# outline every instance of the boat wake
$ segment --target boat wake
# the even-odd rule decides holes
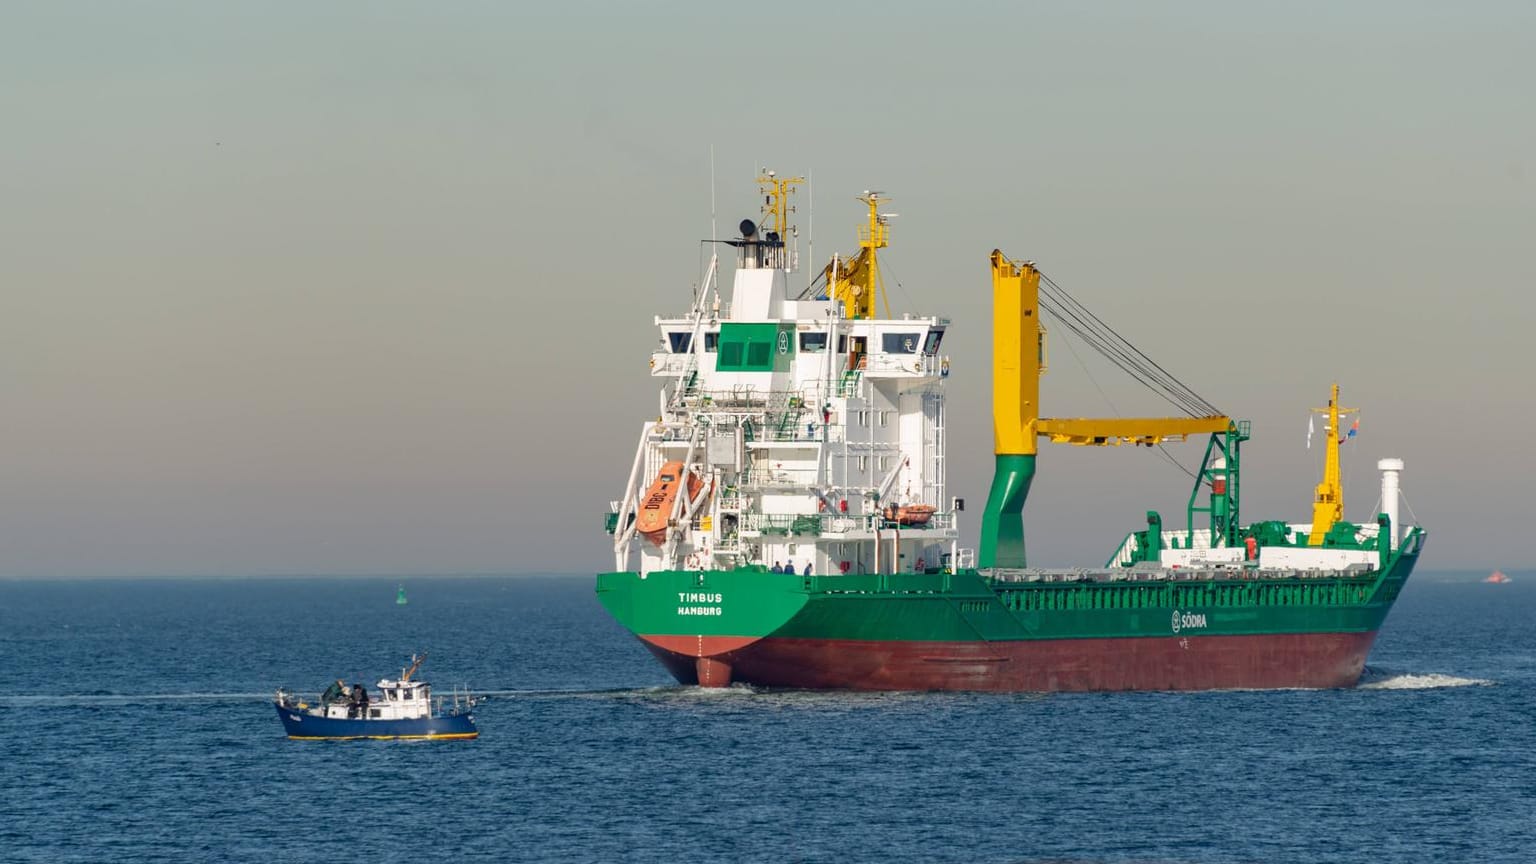
[[[630,687],[614,688],[566,688],[471,690],[477,699],[503,700],[514,699],[550,699],[595,698],[599,699],[644,697],[667,694],[685,689],[680,684],[639,688]]]
[[[0,696],[0,708],[79,707],[117,707],[197,702],[202,703],[272,701],[273,691],[257,692],[142,693],[132,694],[102,692],[54,694],[13,694]],[[477,700],[576,698],[627,698],[664,696],[702,689],[673,685],[644,688],[497,689],[487,690],[459,687],[459,694],[470,693]],[[452,689],[438,693],[447,700],[452,700]]]
[[[1358,689],[1374,690],[1410,690],[1433,689],[1475,686],[1492,686],[1496,682],[1486,679],[1468,678],[1436,673],[1420,674],[1399,673],[1382,670],[1367,669],[1358,685]]]
[[[185,702],[231,702],[264,701],[272,699],[271,692],[261,693],[187,693],[165,694],[123,694],[101,693],[71,694],[13,694],[0,697],[0,707],[14,708],[33,707],[107,707]]]

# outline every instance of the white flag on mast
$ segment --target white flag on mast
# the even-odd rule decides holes
[[[1309,420],[1307,438],[1307,448],[1310,449],[1314,430],[1314,425],[1315,415],[1309,415]]]

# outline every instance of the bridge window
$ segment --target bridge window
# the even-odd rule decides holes
[[[704,335],[704,351],[707,353],[716,353],[718,350],[719,336],[719,332],[706,332]]]
[[[823,332],[801,332],[799,336],[799,347],[802,352],[812,352],[816,353],[825,352],[827,347],[827,334]]]
[[[685,353],[689,351],[691,344],[691,332],[671,332],[667,333],[671,353]]]
[[[926,337],[923,348],[923,353],[931,356],[936,354],[945,331],[941,329],[930,330]]]
[[[886,333],[882,335],[882,348],[885,353],[892,354],[911,354],[916,353],[920,334],[916,332],[907,332],[903,333]]]

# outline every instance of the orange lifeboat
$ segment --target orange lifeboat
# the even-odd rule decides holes
[[[910,504],[908,505],[891,505],[886,507],[883,514],[886,520],[904,526],[921,527],[927,525],[936,510],[934,506],[922,504]]]
[[[693,472],[685,472],[682,461],[672,461],[664,464],[642,500],[636,522],[636,531],[658,547],[664,542],[668,523],[672,513],[677,492],[681,485],[681,475],[687,473],[687,494],[689,499],[696,496],[704,484]]]

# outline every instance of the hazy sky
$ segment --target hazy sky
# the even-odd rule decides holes
[[[885,189],[898,213],[886,262],[894,309],[951,316],[951,489],[973,503],[965,544],[972,545],[991,470],[989,250],[1029,259],[1222,410],[1255,421],[1245,463],[1245,518],[1308,518],[1321,451],[1304,449],[1307,414],[1339,379],[1346,404],[1364,409],[1360,436],[1346,448],[1346,516],[1370,519],[1379,457],[1404,457],[1407,504],[1432,533],[1425,568],[1531,567],[1531,333],[1536,324],[1536,161],[1536,8],[1527,3],[978,4],[882,3],[478,3],[4,3],[0,59],[0,576],[594,570],[612,563],[600,517],[623,488],[641,421],[655,414],[656,386],[646,372],[655,316],[684,310],[710,227],[710,146],[715,152],[720,225],[757,215],[753,166],[812,175],[817,258],[854,249],[861,189]],[[1181,527],[1188,478],[1154,451],[1046,448],[1026,516],[1035,564],[1099,564],[1152,507]],[[1162,413],[1155,402],[1057,336],[1044,396],[1051,416]],[[1193,465],[1199,445],[1169,448]]]

